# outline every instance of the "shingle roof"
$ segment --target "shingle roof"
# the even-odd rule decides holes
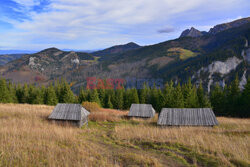
[[[57,104],[53,111],[49,117],[49,119],[62,120],[74,120],[76,121],[81,120],[82,116],[86,116],[85,117],[89,115],[89,112],[79,104]]]
[[[186,126],[184,125],[191,126],[211,126],[218,125],[218,122],[211,108],[182,108],[184,109],[178,108],[163,108],[161,111],[157,124],[160,125],[165,125],[182,126]]]
[[[138,117],[149,118],[154,117],[155,113],[155,111],[151,104],[132,104],[130,108],[130,110],[128,114],[128,116],[133,117]]]

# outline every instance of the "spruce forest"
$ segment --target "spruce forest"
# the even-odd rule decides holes
[[[187,83],[180,85],[181,84],[176,85],[171,81],[166,83],[163,89],[156,88],[155,86],[151,88],[146,85],[145,84],[143,89],[130,88],[128,89],[85,89],[84,86],[76,96],[72,91],[70,85],[63,79],[47,86],[38,86],[25,84],[23,85],[16,85],[3,79],[0,79],[0,103],[16,103],[39,104],[55,105],[58,103],[81,103],[86,101],[90,102],[94,102],[100,105],[101,107],[114,109],[125,110],[129,109],[132,103],[139,103],[143,104],[145,103],[152,104],[158,113],[163,108],[201,108],[212,107],[216,116],[243,117],[250,117],[249,107],[250,109],[250,78],[242,91],[239,88],[239,81],[237,75],[234,80],[223,88],[217,84],[209,94],[205,92],[201,84],[196,86],[191,83],[191,78]]]

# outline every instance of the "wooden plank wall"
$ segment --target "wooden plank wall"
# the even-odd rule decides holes
[[[152,106],[151,104],[132,104],[130,108],[130,110],[128,114],[128,116],[132,117],[136,117],[149,118],[154,117],[155,113],[155,111]]]
[[[211,126],[218,125],[218,122],[211,108],[182,108],[184,109],[176,108],[163,108],[160,114],[157,125],[159,125],[186,126]]]

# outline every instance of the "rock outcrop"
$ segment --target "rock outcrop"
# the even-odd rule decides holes
[[[181,37],[199,37],[203,35],[203,33],[193,27],[190,28],[192,29],[187,29],[182,32],[180,36]]]
[[[211,34],[216,34],[222,31],[224,31],[228,29],[238,27],[244,24],[250,23],[250,17],[241,19],[231,22],[217,25],[210,29],[209,32]]]

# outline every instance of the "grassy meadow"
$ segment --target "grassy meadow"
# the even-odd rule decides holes
[[[206,166],[210,167],[217,166],[250,166],[249,152],[250,150],[250,119],[241,119],[218,117],[220,125],[212,128],[198,127],[173,127],[161,128],[156,126],[157,119],[157,115],[151,120],[129,119],[126,118],[128,111],[122,111],[98,108],[91,109],[91,114],[89,118],[89,126],[80,128],[74,127],[69,124],[61,125],[47,121],[47,118],[52,111],[54,107],[42,105],[12,104],[0,104],[0,166],[57,166],[144,166]]]

